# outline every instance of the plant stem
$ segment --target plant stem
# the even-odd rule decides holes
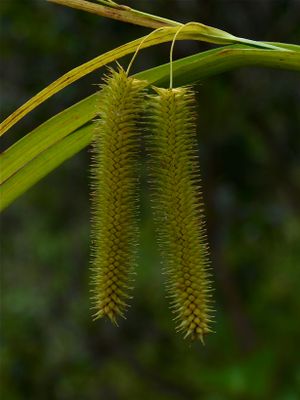
[[[133,9],[129,7],[120,5],[108,6],[100,5],[83,0],[47,0],[47,1],[58,4],[81,10],[86,11],[91,13],[109,18],[142,26],[150,28],[157,28],[165,26],[178,26],[182,25],[181,23],[171,20],[156,16]]]

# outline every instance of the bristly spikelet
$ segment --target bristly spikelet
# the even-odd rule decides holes
[[[151,112],[152,132],[150,138],[151,155],[152,159],[150,167],[152,174],[154,212],[157,219],[157,227],[167,278],[167,287],[171,300],[171,306],[178,322],[177,330],[185,332],[185,337],[189,336],[193,339],[200,339],[203,343],[203,336],[210,331],[209,326],[211,319],[210,315],[212,311],[208,265],[208,247],[206,239],[202,209],[202,202],[200,190],[199,166],[197,157],[195,123],[195,102],[193,89],[186,87],[171,89],[154,88],[158,95],[151,96]]]
[[[96,128],[93,146],[92,182],[92,234],[91,238],[92,252],[92,299],[96,318],[107,316],[116,325],[118,316],[123,316],[128,306],[127,302],[130,297],[128,293],[131,288],[132,276],[136,260],[136,247],[138,238],[136,209],[137,205],[137,196],[136,192],[138,180],[138,169],[136,164],[140,141],[139,140],[140,134],[137,125],[143,103],[144,89],[147,82],[128,77],[123,69],[119,68],[118,72],[111,69],[100,92],[99,103],[99,120],[95,122]]]

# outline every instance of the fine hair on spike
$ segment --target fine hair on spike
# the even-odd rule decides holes
[[[167,278],[167,288],[175,318],[177,322],[177,330],[183,332],[184,336],[203,341],[204,335],[211,331],[210,327],[212,311],[211,286],[208,269],[209,265],[208,250],[204,224],[203,205],[200,189],[200,180],[197,153],[195,125],[195,96],[191,87],[181,87],[172,89],[154,88],[156,94],[152,96],[150,102],[151,114],[150,118],[152,129],[149,135],[150,167],[152,182],[152,191],[155,217],[157,224],[158,237]]]
[[[148,82],[129,77],[120,66],[117,71],[110,69],[107,75],[99,93],[99,106],[98,119],[95,123],[95,133],[93,142],[92,175],[92,223],[91,236],[92,258],[91,262],[92,284],[92,300],[95,318],[106,316],[116,325],[118,316],[124,317],[128,306],[129,293],[132,288],[133,275],[136,262],[136,248],[138,240],[137,215],[137,191],[138,175],[137,158],[140,142],[140,132],[137,125],[143,106],[144,89]]]

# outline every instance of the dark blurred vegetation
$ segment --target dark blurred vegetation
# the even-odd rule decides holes
[[[241,399],[298,400],[300,391],[299,337],[300,333],[300,216],[300,111],[299,73],[252,68],[245,68],[202,81],[197,87],[199,100],[199,148],[216,298],[216,333],[206,338],[206,347],[198,343],[191,344],[176,334],[166,300],[155,242],[145,172],[142,177],[141,234],[142,245],[134,298],[128,317],[117,329],[106,321],[91,322],[89,298],[89,152],[84,150],[52,173],[9,207],[2,216],[1,291],[1,377],[2,399],[11,400],[31,399],[88,400],[141,399],[145,400],[194,399],[216,400]],[[6,116],[38,91],[68,70],[97,55],[144,34],[147,30],[50,4],[42,0],[1,0],[1,117]],[[195,20],[227,30],[234,34],[260,40],[300,43],[300,1],[244,1],[149,0],[127,3],[143,10],[185,22]],[[94,92],[104,70],[100,70],[72,85],[34,111],[8,134],[2,144],[4,148],[59,111]],[[135,65],[136,72],[168,61],[169,44],[140,52]],[[177,42],[174,56],[182,57],[210,47],[194,42]]]

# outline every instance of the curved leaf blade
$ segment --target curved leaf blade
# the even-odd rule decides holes
[[[95,117],[96,111],[97,93],[77,103],[51,118],[26,135],[2,153],[0,157],[1,163],[1,169],[0,184],[4,182],[19,169],[55,143],[69,134]]]
[[[14,175],[3,184],[0,187],[0,210],[4,209],[27,190],[57,167],[89,144],[92,139],[94,128],[92,124],[91,124],[76,131],[55,144],[43,152],[22,168]]]

